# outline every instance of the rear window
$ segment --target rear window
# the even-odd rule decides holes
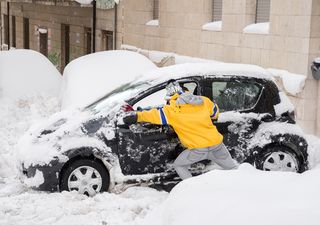
[[[212,84],[212,100],[216,102],[222,112],[227,111],[240,111],[247,110],[253,108],[256,104],[259,98],[262,89],[261,86],[255,83],[235,81],[213,81]]]

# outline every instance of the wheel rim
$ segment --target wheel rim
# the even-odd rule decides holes
[[[297,161],[294,156],[291,155],[291,154],[279,151],[280,152],[274,152],[269,155],[266,159],[263,164],[263,170],[270,171],[284,171],[297,172],[298,170],[298,165]]]
[[[101,191],[102,181],[101,175],[100,174],[95,168],[88,166],[81,166],[72,171],[68,179],[68,187],[69,191],[77,190],[80,194],[85,194],[89,196],[93,196],[97,193]]]

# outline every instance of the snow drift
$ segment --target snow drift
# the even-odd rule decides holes
[[[302,224],[317,225],[320,223],[319,211],[320,193],[319,195],[320,183],[320,167],[302,174],[283,172],[269,172],[256,170],[250,165],[246,164],[242,164],[238,170],[231,171],[215,170],[203,175],[186,180],[177,185],[170,194],[167,200],[147,216],[145,220],[135,224],[152,225],[192,225],[196,224],[207,225],[217,224],[222,225],[246,225],[250,224],[269,225],[298,225]]]
[[[57,111],[59,107],[58,94],[59,96],[61,81],[61,75],[46,57],[32,50],[11,50],[9,51],[0,52],[0,117],[2,118],[0,121],[0,178],[15,176],[14,157],[14,150],[19,139],[32,123],[37,122],[43,118]]]
[[[12,50],[8,51],[0,51],[0,97],[19,98],[23,96],[29,96],[43,93],[58,96],[59,94],[61,82],[61,74],[47,58],[38,52],[31,50]]]
[[[62,109],[71,108],[83,107],[98,99],[122,84],[132,81],[144,72],[152,70],[157,68],[151,61],[144,56],[135,52],[120,50],[110,51],[99,52],[81,57],[74,60],[68,64],[63,73],[62,96]]]

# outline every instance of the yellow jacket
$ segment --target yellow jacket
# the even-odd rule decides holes
[[[171,97],[169,104],[161,108],[155,108],[147,111],[137,112],[138,122],[147,122],[160,125],[164,125],[168,124],[172,126],[179,138],[182,144],[188,149],[203,148],[221,144],[223,140],[223,136],[219,133],[217,129],[213,124],[211,119],[217,119],[219,114],[219,107],[208,98],[203,96],[196,96],[189,93],[184,93],[180,95],[178,93]]]

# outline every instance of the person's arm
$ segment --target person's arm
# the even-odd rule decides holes
[[[137,121],[140,122],[148,122],[154,124],[161,125],[165,125],[169,124],[165,113],[165,109],[163,108],[155,108],[147,111],[137,112]]]
[[[216,120],[217,120],[220,112],[219,109],[218,105],[210,100],[209,99],[210,103],[209,105],[210,115],[211,119]]]

